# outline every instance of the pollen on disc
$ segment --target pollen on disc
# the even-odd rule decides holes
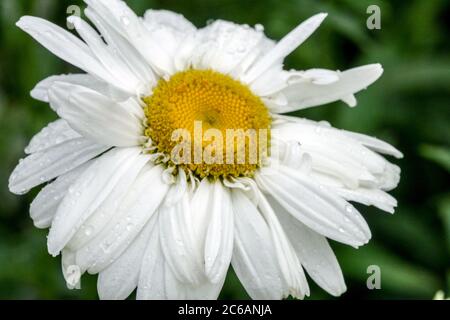
[[[168,80],[161,79],[153,91],[152,95],[144,98],[147,127],[145,133],[151,140],[155,147],[154,151],[169,156],[180,141],[173,140],[173,133],[181,129],[190,135],[192,142],[190,148],[192,162],[174,163],[171,159],[168,165],[173,165],[190,172],[201,178],[206,177],[227,177],[252,176],[256,169],[262,164],[261,150],[267,150],[270,139],[270,132],[271,120],[268,110],[260,98],[253,94],[247,86],[229,76],[210,70],[188,70],[174,75]],[[208,161],[194,162],[194,153],[209,154],[222,161]],[[200,144],[196,145],[193,141],[200,125],[202,134]],[[217,142],[214,138],[219,135],[223,138],[221,143]],[[257,159],[251,156],[256,147],[257,153]],[[265,139],[261,139],[261,132],[266,134]],[[207,136],[212,132],[212,137]]]

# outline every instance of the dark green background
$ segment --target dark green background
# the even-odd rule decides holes
[[[317,67],[343,70],[358,65],[377,62],[383,63],[385,72],[382,78],[368,90],[358,95],[359,105],[354,109],[348,108],[341,102],[295,114],[318,120],[328,120],[335,126],[368,134],[387,140],[404,152],[406,158],[395,162],[402,167],[402,179],[400,185],[393,193],[400,205],[393,216],[372,208],[359,207],[372,228],[373,238],[369,245],[358,250],[332,243],[344,272],[348,288],[342,299],[365,299],[432,298],[437,290],[450,290],[449,250],[450,246],[450,194],[449,189],[450,151],[450,70],[449,41],[450,1],[438,0],[395,1],[355,0],[328,1],[306,0],[280,0],[154,1],[129,0],[129,4],[141,15],[147,8],[163,8],[180,12],[200,27],[208,20],[221,18],[251,25],[262,23],[270,37],[278,40],[303,20],[315,13],[324,11],[330,14],[318,32],[286,60],[287,67],[301,69]],[[50,75],[75,71],[72,67],[53,56],[14,25],[21,15],[37,15],[65,26],[66,8],[72,4],[82,5],[81,1],[33,0],[0,0],[0,298],[13,299],[96,299],[95,277],[85,276],[82,281],[83,291],[67,291],[60,269],[60,259],[50,257],[46,252],[46,232],[35,229],[28,215],[28,207],[36,191],[22,198],[8,193],[7,180],[29,139],[56,116],[47,105],[30,99],[29,92],[36,82]],[[367,267],[372,264],[380,265],[382,274],[382,289],[369,291],[366,287]],[[382,30],[366,29],[367,8],[371,3],[381,7]],[[245,293],[234,276],[230,275],[222,294],[222,298],[247,298]],[[310,281],[313,299],[331,298]]]

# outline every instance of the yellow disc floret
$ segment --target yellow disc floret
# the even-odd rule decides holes
[[[270,139],[270,131],[271,119],[268,111],[261,99],[253,94],[248,87],[229,76],[210,70],[188,70],[174,75],[168,80],[160,79],[152,95],[144,98],[146,121],[147,127],[145,133],[154,147],[153,152],[164,154],[169,158],[168,165],[191,172],[199,178],[207,177],[221,178],[245,176],[251,176],[264,159],[263,155],[267,152]],[[178,154],[177,161],[172,155]]]

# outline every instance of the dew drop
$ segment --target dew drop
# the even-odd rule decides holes
[[[264,26],[261,24],[256,24],[255,27],[256,31],[261,32],[265,31],[264,30]]]
[[[85,229],[84,233],[86,236],[90,236],[91,235],[93,231],[93,227],[91,226],[87,226]]]
[[[126,26],[129,26],[130,24],[130,19],[125,15],[123,15],[120,19],[121,23]]]

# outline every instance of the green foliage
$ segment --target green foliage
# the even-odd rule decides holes
[[[351,109],[339,103],[294,113],[298,116],[329,121],[335,126],[377,136],[395,145],[405,154],[405,158],[395,162],[402,167],[402,182],[393,193],[400,206],[393,217],[372,208],[357,206],[370,223],[373,234],[370,244],[358,250],[333,243],[338,258],[342,265],[348,288],[342,299],[359,298],[432,298],[436,290],[443,289],[448,295],[450,288],[450,199],[449,192],[450,144],[450,67],[448,34],[450,3],[444,0],[421,1],[353,0],[328,1],[322,0],[290,0],[286,1],[266,0],[190,0],[129,0],[129,4],[141,15],[147,8],[166,9],[180,12],[200,27],[209,19],[225,19],[252,25],[262,23],[270,37],[279,39],[307,17],[323,10],[330,15],[318,32],[288,58],[285,67],[299,69],[318,67],[341,70],[362,64],[380,62],[385,70],[383,77],[374,85],[357,96],[359,103],[357,108]],[[29,139],[56,116],[45,104],[32,100],[28,94],[36,82],[50,75],[73,72],[74,68],[59,60],[38,45],[13,24],[23,15],[38,15],[64,27],[67,7],[72,4],[82,5],[81,0],[18,0],[1,0],[0,6],[0,151],[0,298],[13,299],[93,299],[97,297],[95,277],[83,277],[83,291],[67,291],[61,274],[59,258],[53,258],[46,253],[45,232],[34,228],[28,216],[28,207],[36,192],[23,197],[12,196],[7,189],[8,176],[20,157]],[[382,30],[367,30],[366,25],[366,8],[373,3],[381,7]],[[366,287],[367,265],[380,265],[382,273],[382,289],[369,291]],[[231,272],[221,298],[249,298]],[[331,298],[311,282],[313,299]]]

